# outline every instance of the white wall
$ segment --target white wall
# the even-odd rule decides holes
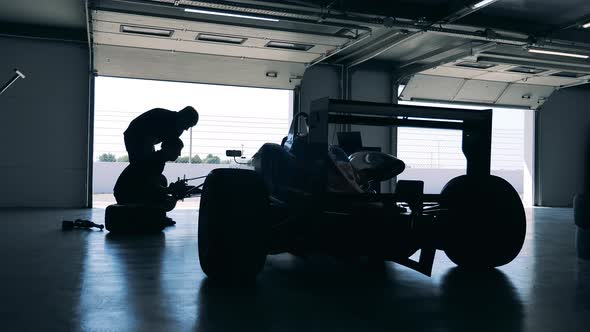
[[[586,147],[590,139],[590,88],[583,87],[565,89],[555,93],[538,113],[537,132],[537,190],[539,190],[539,206],[571,206],[574,195],[582,191],[584,179],[590,170],[590,165],[586,165]]]
[[[125,167],[129,164],[125,162],[94,162],[93,173],[93,190],[95,194],[108,194],[113,192],[113,188],[117,179]],[[231,165],[225,164],[195,164],[167,163],[163,173],[167,178],[169,182],[173,182],[180,178],[186,177],[187,178],[193,178],[207,175],[212,170],[218,168],[236,167],[235,163]],[[201,179],[189,182],[192,185],[200,185],[205,179]]]
[[[84,207],[87,202],[88,125],[89,83],[88,50],[87,45],[82,43],[70,43],[33,39],[0,37],[0,82],[5,83],[13,74],[13,68],[18,68],[25,73],[27,79],[18,81],[0,97],[0,140],[2,147],[0,158],[0,207]]]

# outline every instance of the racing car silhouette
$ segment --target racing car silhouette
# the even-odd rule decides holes
[[[462,267],[476,269],[494,268],[511,262],[521,251],[526,231],[526,220],[523,206],[517,191],[504,179],[490,175],[492,110],[467,110],[321,99],[313,102],[309,114],[301,113],[295,115],[288,134],[281,144],[265,143],[251,160],[255,170],[239,169],[215,169],[208,175],[203,185],[199,211],[198,244],[201,267],[208,277],[232,282],[252,279],[260,272],[268,255],[288,252],[297,255],[320,253],[341,257],[367,257],[373,261],[393,261],[427,275],[431,274],[436,250],[443,250],[452,261]],[[359,151],[348,153],[338,146],[330,146],[327,141],[334,135],[329,129],[329,123],[371,126],[402,126],[462,130],[462,149],[467,161],[466,174],[450,180],[439,194],[423,194],[423,181],[396,181],[394,193],[378,193],[372,184],[392,180],[404,170],[404,163],[393,156],[376,151]],[[419,260],[409,259],[420,250]],[[307,131],[298,129],[305,126]]]

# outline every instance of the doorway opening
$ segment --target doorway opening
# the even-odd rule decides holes
[[[532,206],[533,202],[533,184],[534,116],[533,111],[492,107],[477,107],[451,104],[437,103],[402,102],[399,104],[470,109],[493,109],[492,138],[491,173],[505,179],[516,189],[525,205]],[[398,152],[398,157],[406,163],[406,170],[397,178],[402,179],[422,179],[425,183],[425,193],[440,193],[443,187],[449,180],[466,172],[466,161],[461,149],[462,135],[460,131],[434,129],[404,128],[398,128],[397,134]]]
[[[122,171],[128,164],[128,158],[123,139],[123,133],[134,118],[153,108],[161,108],[176,111],[190,105],[199,111],[199,121],[197,125],[184,133],[180,137],[184,144],[181,156],[176,161],[167,164],[164,173],[170,182],[183,177],[191,178],[206,175],[214,168],[239,166],[233,159],[225,156],[225,150],[242,150],[243,156],[250,157],[266,142],[280,143],[282,138],[287,134],[293,107],[293,92],[289,90],[268,89],[147,80],[107,77],[96,77],[95,84],[94,139],[93,172],[93,206],[101,209],[116,202],[112,194],[115,182]],[[177,204],[177,208],[198,209],[198,197],[188,199]],[[201,183],[197,181],[193,185]]]

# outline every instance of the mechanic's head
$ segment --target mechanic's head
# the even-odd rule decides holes
[[[176,124],[179,131],[184,131],[196,125],[199,119],[198,113],[192,106],[188,106],[177,112],[178,116]]]
[[[181,151],[184,146],[183,142],[178,138],[171,140],[163,141],[161,147],[162,154],[165,161],[174,161],[180,156],[181,152]]]

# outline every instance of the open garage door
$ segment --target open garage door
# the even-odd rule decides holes
[[[526,61],[523,61],[525,50],[506,49],[501,53],[497,52],[499,48],[495,48],[494,52],[485,51],[478,54],[457,59],[436,67],[432,65],[410,77],[400,97],[404,101],[448,102],[534,109],[541,107],[557,89],[589,83],[590,79],[590,67],[586,61],[569,62],[564,60],[559,62],[551,61],[536,61],[529,56]],[[505,55],[509,52],[515,54]]]
[[[371,30],[348,25],[299,23],[292,17],[278,17],[259,14],[227,14],[233,8],[224,8],[223,16],[215,11],[175,6],[171,1],[152,1],[149,7],[139,2],[111,1],[99,1],[91,13],[92,34],[94,57],[94,68],[98,75],[148,79],[272,88],[291,89],[298,85],[306,68],[334,54],[367,36]]]

